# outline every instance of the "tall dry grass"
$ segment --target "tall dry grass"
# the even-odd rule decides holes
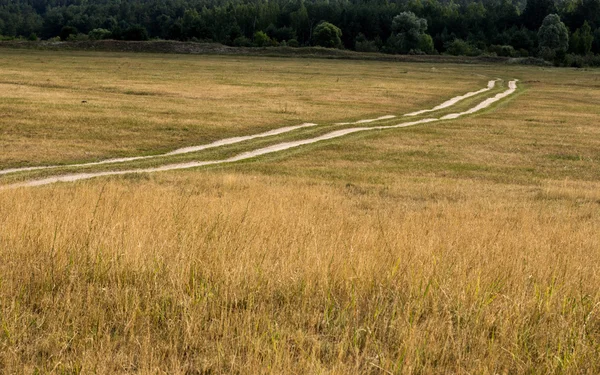
[[[598,185],[590,183],[555,183],[539,188],[438,179],[427,182],[409,180],[391,185],[348,185],[300,179],[219,173],[190,173],[185,181],[170,173],[146,179],[121,180],[8,191],[0,193],[0,373],[335,373],[597,373],[600,369],[600,303]]]
[[[268,373],[424,373],[493,374],[600,373],[600,245],[599,72],[498,66],[412,65],[331,61],[221,58],[76,53],[68,58],[51,52],[14,52],[0,70],[1,97],[0,161],[3,167],[134,153],[254,130],[253,124],[275,125],[296,119],[297,113],[279,107],[288,99],[320,121],[438,104],[452,93],[464,93],[489,76],[521,78],[520,92],[486,112],[447,123],[349,137],[265,157],[249,162],[202,170],[102,179],[30,189],[0,190],[0,373],[167,373],[171,374]],[[231,100],[213,110],[197,87],[204,76],[207,85]],[[113,72],[98,63],[85,72],[73,73],[91,61],[118,64]],[[81,93],[94,95],[84,111],[79,100]],[[187,126],[203,112],[206,123]],[[247,101],[247,92],[255,92],[257,102]],[[112,111],[124,100],[123,112]]]

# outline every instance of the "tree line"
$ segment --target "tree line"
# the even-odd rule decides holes
[[[96,39],[139,40],[158,39],[188,41],[216,42],[233,46],[321,46],[369,52],[428,54],[480,55],[485,54],[516,57],[535,56],[573,65],[600,60],[593,54],[600,54],[600,0],[484,0],[480,1],[412,0],[0,0],[0,35],[4,38],[13,38],[77,40]]]

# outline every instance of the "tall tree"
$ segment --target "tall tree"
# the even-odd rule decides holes
[[[594,39],[591,28],[586,20],[581,28],[580,28],[573,34],[571,42],[571,50],[577,54],[586,55],[591,52],[592,46]]]
[[[538,32],[538,36],[541,56],[549,60],[553,60],[558,56],[565,53],[568,48],[569,37],[568,30],[563,22],[561,22],[560,17],[555,14],[550,14],[544,18],[542,25]]]
[[[432,37],[425,33],[427,29],[427,20],[416,16],[413,12],[403,12],[393,18],[392,25],[393,34],[388,40],[387,47],[390,52],[397,53],[408,53],[412,51],[416,52],[433,53],[433,42]]]
[[[328,22],[322,22],[314,28],[313,37],[313,43],[318,46],[326,47],[331,48],[341,48],[342,46],[341,38],[342,34],[341,30],[336,26]]]

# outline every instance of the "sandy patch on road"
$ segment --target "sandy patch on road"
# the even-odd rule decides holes
[[[496,80],[492,80],[488,82],[488,87],[477,91],[467,93],[463,95],[452,98],[445,102],[435,107],[430,109],[422,110],[406,114],[403,116],[416,116],[421,114],[435,111],[447,108],[454,105],[459,102],[465,99],[488,91],[494,88],[496,81],[501,80],[496,78]]]

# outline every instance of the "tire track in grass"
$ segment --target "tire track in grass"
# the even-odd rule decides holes
[[[305,123],[300,125],[283,127],[252,135],[233,137],[215,141],[211,143],[207,144],[180,148],[166,153],[154,155],[114,158],[93,162],[71,164],[23,167],[0,170],[0,176],[13,173],[43,170],[59,168],[71,168],[86,167],[151,159],[191,153],[213,148],[234,144],[255,139],[278,135],[305,128],[317,126],[319,124],[309,123]],[[488,81],[488,87],[480,90],[455,97],[447,101],[432,109],[406,114],[403,116],[414,116],[421,113],[429,112],[449,107],[464,99],[489,90],[493,88],[497,80]],[[335,123],[334,125],[353,125],[369,123],[396,118],[396,115],[386,115],[371,119],[366,119],[350,122]]]
[[[73,164],[28,167],[0,170],[0,175],[19,172],[40,170],[57,168],[80,167],[86,167],[93,166],[116,163],[121,163],[163,157],[195,152],[207,149],[238,143],[249,140],[287,133],[296,130],[309,127],[317,126],[317,124],[311,123],[304,123],[304,124],[279,128],[252,135],[233,137],[220,140],[207,144],[180,148],[163,154],[143,156],[116,158],[108,159],[96,162]]]
[[[303,140],[280,143],[273,145],[242,153],[226,159],[207,161],[197,161],[184,163],[164,165],[159,167],[116,171],[108,171],[92,173],[85,173],[61,175],[42,179],[22,182],[0,187],[0,189],[40,186],[60,182],[71,182],[105,176],[110,176],[137,173],[152,173],[166,171],[186,169],[218,164],[230,163],[249,159],[268,154],[282,151],[327,140],[338,138],[353,133],[377,130],[382,130],[414,126],[420,124],[456,119],[462,116],[474,113],[488,107],[515,92],[517,88],[517,79],[509,82],[507,90],[483,101],[467,111],[445,115],[439,118],[430,118],[388,126],[364,127],[351,128],[333,131],[317,137]]]
[[[488,82],[488,87],[477,91],[467,93],[463,95],[455,97],[435,107],[430,109],[422,110],[406,114],[403,116],[415,116],[447,108],[454,105],[459,102],[470,97],[486,92],[494,88],[495,82],[501,79],[497,79]]]
[[[514,80],[509,82],[508,85],[509,89],[505,91],[485,100],[474,107],[466,111],[458,113],[454,113],[446,115],[440,118],[440,120],[444,120],[455,119],[461,116],[474,113],[480,110],[488,107],[492,104],[512,94],[517,89],[516,82],[519,80]]]

